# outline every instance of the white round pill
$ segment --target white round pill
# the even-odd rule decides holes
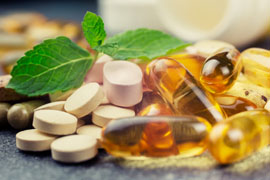
[[[64,109],[64,107],[65,101],[58,101],[54,102],[50,102],[52,103],[45,104],[35,109],[34,111],[43,110],[47,109],[47,110],[51,109],[49,110],[56,110],[63,111]]]
[[[58,137],[56,136],[55,136],[47,134],[41,132],[36,129],[31,129],[29,130],[25,130],[20,132],[16,134],[16,145],[18,149],[25,151],[43,151],[50,150],[50,146],[53,141]]]
[[[96,156],[97,152],[97,140],[89,136],[83,135],[70,135],[72,136],[67,136],[60,138],[56,140],[51,144],[52,158],[57,161],[68,163],[77,163],[89,160]]]
[[[64,107],[65,111],[74,115],[79,118],[87,115],[100,105],[104,97],[104,94],[102,89],[99,84],[95,83],[89,83],[85,85],[76,90],[67,100]]]
[[[135,112],[133,110],[119,107],[114,106],[110,105],[103,105],[101,106],[100,106],[96,109],[93,111],[92,118],[92,122],[96,125],[103,127],[110,121],[114,119],[122,118],[126,117],[130,117],[135,116]]]
[[[65,112],[54,110],[39,110],[34,113],[33,127],[34,127],[42,132],[55,135],[65,135],[72,134],[76,131],[77,123],[78,119],[74,116]]]

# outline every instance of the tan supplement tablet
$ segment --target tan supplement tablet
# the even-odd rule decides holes
[[[25,130],[20,132],[16,134],[16,145],[18,149],[25,151],[43,151],[50,150],[50,146],[53,141],[57,138],[57,136],[49,135],[41,132],[36,129],[32,129],[28,130]]]
[[[110,105],[101,105],[103,106],[99,106],[95,111],[94,109],[92,117],[92,122],[97,125],[103,127],[110,121],[114,119],[122,118],[126,117],[130,117],[135,116],[135,112],[134,111],[130,109],[122,108]]]
[[[102,89],[99,84],[95,83],[89,83],[85,85],[76,90],[67,100],[65,104],[64,109],[68,112],[74,115],[79,118],[87,115],[90,113],[100,105],[104,97],[104,94]]]
[[[54,110],[39,110],[34,113],[34,117],[33,124],[34,127],[42,132],[55,135],[65,135],[72,134],[76,131],[77,123],[78,119],[74,116],[65,112]]]
[[[51,144],[52,158],[57,161],[68,163],[77,163],[89,160],[96,156],[97,152],[97,140],[89,136],[83,135],[70,135],[72,136],[68,136],[60,138],[56,140]]]
[[[101,138],[102,128],[95,125],[84,125],[77,129],[77,134],[82,135],[87,135],[100,140]]]
[[[59,101],[66,101],[68,97],[72,95],[76,90],[77,89],[71,89],[71,90],[64,92],[59,91],[52,94],[49,94],[49,97],[52,102]]]
[[[65,101],[58,101],[50,103],[49,103],[41,106],[35,109],[34,111],[43,110],[47,109],[48,110],[55,110],[64,111],[64,107]]]

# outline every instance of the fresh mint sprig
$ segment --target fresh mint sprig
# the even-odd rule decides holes
[[[7,87],[13,89],[18,93],[30,96],[35,96],[42,95],[59,91],[66,91],[73,88],[79,87],[82,83],[87,72],[93,65],[100,52],[107,54],[116,59],[121,60],[125,60],[137,58],[149,60],[166,55],[174,51],[182,49],[189,45],[189,44],[162,32],[143,28],[131,31],[128,31],[109,38],[105,42],[106,34],[102,19],[94,13],[87,12],[82,23],[82,27],[86,40],[97,53],[95,56],[91,56],[91,54],[77,45],[66,37],[59,37],[55,39],[46,40],[29,51],[19,60],[11,72],[12,78]]]

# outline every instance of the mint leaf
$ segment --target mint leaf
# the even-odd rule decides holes
[[[21,58],[11,72],[12,78],[7,87],[13,89],[19,93],[31,96],[43,95],[48,93],[52,93],[58,91],[65,91],[74,88],[78,87],[82,84],[87,71],[91,66],[93,62],[92,58],[88,51],[85,50],[80,47],[67,38],[65,37],[59,37],[55,39],[46,40],[42,43],[34,47],[34,49],[29,51],[25,53],[25,56]]]
[[[82,27],[84,34],[85,37],[88,42],[93,49],[97,46],[102,45],[103,42],[106,37],[106,33],[104,29],[104,25],[103,21],[100,17],[93,13],[89,12],[87,12],[84,17],[84,19],[82,23]]]
[[[189,44],[184,42],[172,36],[156,30],[153,30],[142,28],[141,29],[133,30],[122,33],[110,38],[106,41],[104,45],[95,47],[97,51],[102,52],[114,58],[115,59],[124,60],[136,58],[143,59],[153,59],[159,57],[184,48],[191,44]]]

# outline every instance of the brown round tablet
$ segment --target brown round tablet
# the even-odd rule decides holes
[[[57,138],[57,136],[46,134],[41,132],[36,129],[32,129],[28,130],[25,130],[20,132],[16,134],[16,145],[18,149],[25,151],[43,151],[50,150],[50,146],[53,141]]]
[[[68,163],[77,163],[89,160],[95,157],[98,151],[97,150],[97,140],[89,136],[83,135],[70,135],[72,136],[67,136],[60,138],[56,140],[51,144],[52,158],[57,161]]]
[[[34,113],[34,117],[33,124],[34,127],[42,132],[55,135],[65,135],[72,134],[76,131],[77,123],[78,119],[74,116],[65,112],[54,110],[39,110]]]
[[[64,107],[65,111],[74,115],[79,118],[87,115],[90,113],[101,104],[102,100],[103,102],[104,95],[103,91],[99,84],[95,83],[89,83],[85,85],[76,90],[67,100]]]

